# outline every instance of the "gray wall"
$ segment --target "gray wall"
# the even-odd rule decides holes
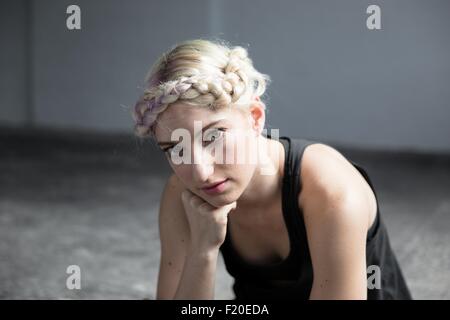
[[[29,12],[26,1],[0,1],[0,123],[6,123],[10,125],[17,125],[21,126],[30,122],[29,115],[29,94],[28,87],[30,82],[29,76],[28,53],[29,45],[28,28],[28,19]]]
[[[289,134],[299,134],[321,140],[335,141],[358,146],[369,146],[375,148],[396,148],[450,151],[450,1],[320,1],[316,0],[279,2],[268,0],[259,1],[256,8],[253,1],[228,0],[221,2],[218,11],[222,13],[221,30],[231,42],[249,43],[258,68],[272,76],[273,83],[270,89],[270,124],[275,128],[281,128]],[[372,32],[365,27],[366,9],[371,4],[377,4],[381,6],[382,30]]]
[[[106,131],[130,131],[132,126],[127,106],[131,106],[140,92],[138,88],[150,65],[162,51],[181,40],[200,37],[217,37],[248,47],[257,69],[270,75],[273,81],[268,91],[268,128],[280,128],[281,135],[292,135],[352,146],[376,149],[407,149],[437,152],[450,152],[450,59],[450,41],[448,35],[450,28],[450,2],[445,0],[349,1],[288,0],[282,1],[263,0],[255,1],[222,0],[184,1],[127,1],[81,1],[41,0],[37,1],[2,1],[0,39],[6,50],[0,50],[1,75],[0,122],[6,123]],[[65,28],[66,6],[76,3],[81,6],[82,14],[82,31],[70,31]],[[382,30],[370,31],[365,27],[366,9],[371,3],[380,5],[382,12]]]
[[[202,5],[191,6],[175,5],[167,1],[133,1],[129,2],[109,1],[76,1],[81,8],[82,30],[70,31],[65,27],[66,7],[74,1],[54,1],[34,2],[33,10],[34,18],[33,37],[34,41],[33,68],[35,122],[41,125],[82,128],[106,131],[121,130],[131,130],[131,120],[129,107],[140,93],[138,89],[153,60],[158,56],[161,50],[180,40],[197,36],[206,36],[208,9],[206,1],[201,1]]]

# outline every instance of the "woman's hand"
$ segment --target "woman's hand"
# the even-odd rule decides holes
[[[214,207],[200,197],[194,194],[187,189],[183,191],[181,196],[184,208],[186,212],[190,228],[191,249],[201,253],[209,253],[213,251],[217,251],[224,241],[225,240],[228,217],[229,212],[236,208],[236,202],[220,207]]]

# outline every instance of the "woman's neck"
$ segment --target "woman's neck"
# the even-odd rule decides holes
[[[262,152],[260,154],[267,159],[265,159],[259,156],[256,168],[248,186],[237,201],[237,207],[244,210],[244,211],[252,209],[269,208],[281,193],[285,154],[283,145],[279,141],[260,136],[258,139],[259,146],[263,146]]]

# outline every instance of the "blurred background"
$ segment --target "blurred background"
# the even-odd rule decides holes
[[[374,184],[392,244],[414,298],[419,299],[450,299],[450,2],[445,0],[350,1],[296,0],[271,1],[205,0],[184,1],[52,0],[2,0],[0,8],[0,299],[154,299],[160,255],[157,215],[162,188],[171,170],[163,156],[151,142],[134,137],[130,109],[141,92],[144,76],[157,57],[176,43],[193,38],[222,39],[247,48],[256,68],[272,77],[265,99],[268,107],[267,128],[278,128],[281,135],[306,138],[329,144],[366,168]],[[232,280],[225,270],[220,256],[216,284],[216,299],[230,299]],[[68,5],[77,4],[81,10],[81,30],[69,30],[66,25]],[[81,270],[81,290],[69,290],[66,286],[68,265],[79,265]],[[368,6],[375,4],[381,8],[381,30],[369,30],[366,25]]]

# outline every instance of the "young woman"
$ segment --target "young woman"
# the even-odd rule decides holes
[[[156,299],[213,299],[217,258],[220,251],[223,256],[227,270],[235,279],[233,287],[236,299],[411,299],[410,294],[390,244],[387,232],[379,211],[378,201],[372,184],[365,170],[328,145],[308,140],[285,137],[278,139],[264,133],[265,105],[261,99],[270,78],[255,69],[244,48],[205,40],[190,40],[177,45],[158,59],[148,74],[144,93],[136,104],[133,114],[136,124],[136,133],[142,137],[151,136],[165,153],[173,171],[162,194],[159,215],[161,256]],[[238,161],[238,150],[244,150],[243,161]]]

